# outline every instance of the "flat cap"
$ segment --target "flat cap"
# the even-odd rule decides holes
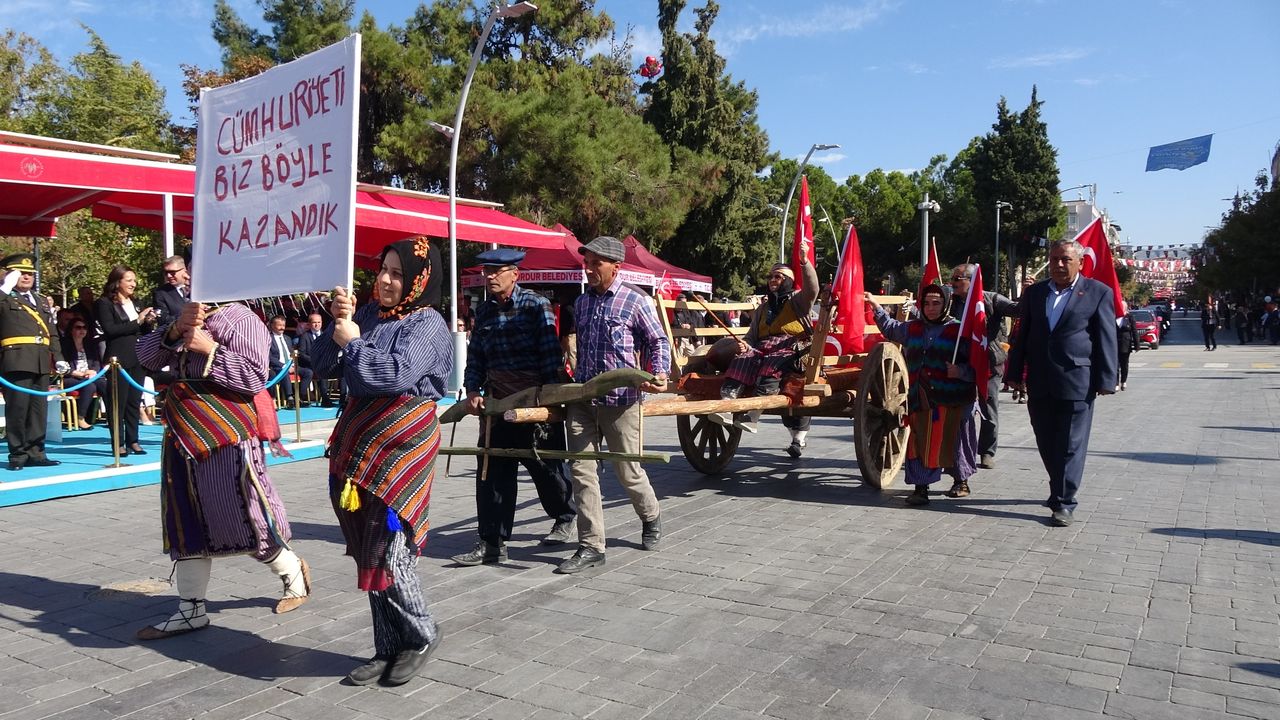
[[[514,266],[518,267],[525,257],[526,253],[524,251],[508,248],[498,248],[485,251],[479,254],[476,259],[481,265],[496,266]]]
[[[625,260],[625,249],[622,242],[616,238],[608,236],[602,236],[594,239],[585,245],[579,248],[579,253],[584,254],[589,251],[619,264]]]

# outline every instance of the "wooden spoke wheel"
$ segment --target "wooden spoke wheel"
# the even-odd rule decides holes
[[[714,423],[706,415],[677,415],[677,422],[679,442],[684,455],[692,467],[705,474],[715,474],[720,472],[728,465],[737,449],[742,433],[741,429],[734,427],[727,427]]]
[[[887,488],[894,483],[905,461],[910,428],[902,425],[907,413],[908,379],[905,361],[898,346],[890,342],[882,342],[874,347],[862,363],[854,406],[854,431],[856,455],[862,478],[868,483],[879,488]]]

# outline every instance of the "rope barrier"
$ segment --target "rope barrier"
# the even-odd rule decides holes
[[[0,385],[12,390],[36,396],[52,397],[61,395],[79,390],[95,382],[106,374],[110,367],[104,367],[95,375],[73,386],[51,391],[39,391],[26,388],[15,385],[0,376]]]
[[[277,376],[267,382],[265,386],[268,389],[276,385],[286,376],[293,365],[293,361],[290,357],[286,362]]]
[[[156,390],[149,390],[135,381],[128,372],[121,368],[120,369],[119,375],[125,379],[129,385],[146,394],[156,395],[160,392]]]

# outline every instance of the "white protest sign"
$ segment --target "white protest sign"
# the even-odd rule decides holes
[[[196,188],[193,241],[192,298],[202,302],[215,302],[329,289],[350,283],[354,259],[355,185],[361,38],[357,33],[333,45],[235,84],[201,91],[197,139]]]

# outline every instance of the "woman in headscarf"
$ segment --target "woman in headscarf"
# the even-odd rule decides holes
[[[894,320],[874,300],[869,292],[863,297],[872,304],[877,325],[886,339],[902,345],[909,377],[908,409],[911,434],[907,449],[906,483],[915,487],[905,501],[911,506],[929,503],[928,487],[940,479],[944,467],[954,476],[955,484],[947,494],[953,497],[964,497],[970,494],[967,480],[976,472],[976,389],[974,369],[968,364],[967,343],[959,342],[960,323],[945,313],[945,296],[941,286],[932,283],[923,289],[919,300],[920,318],[905,322]]]
[[[428,528],[427,513],[440,435],[435,403],[443,396],[452,366],[452,340],[444,319],[432,306],[439,303],[441,288],[439,250],[423,238],[392,243],[383,250],[372,301],[356,310],[353,296],[338,287],[330,310],[335,320],[315,341],[312,351],[314,370],[323,377],[335,366],[342,351],[342,377],[347,388],[347,402],[330,439],[330,497],[346,542],[346,553],[356,561],[358,587],[368,592],[373,624],[375,655],[346,676],[354,684],[402,685],[414,678],[440,642],[441,630],[428,610],[415,565]]]
[[[721,399],[736,399],[745,395],[744,390],[752,389],[757,396],[777,394],[780,389],[781,377],[801,354],[807,352],[812,334],[811,311],[818,294],[819,280],[813,266],[806,258],[801,265],[802,279],[797,290],[795,273],[790,266],[780,263],[773,266],[767,279],[765,299],[752,315],[748,332],[741,338],[723,338],[710,352],[715,356],[728,347],[735,353],[727,368],[721,390]],[[792,441],[787,450],[792,457],[799,458],[806,444],[810,420],[808,416],[783,415],[783,424],[791,431]],[[727,413],[715,413],[708,416],[711,421],[723,425],[731,424],[747,432],[756,432],[760,410],[731,416]]]

